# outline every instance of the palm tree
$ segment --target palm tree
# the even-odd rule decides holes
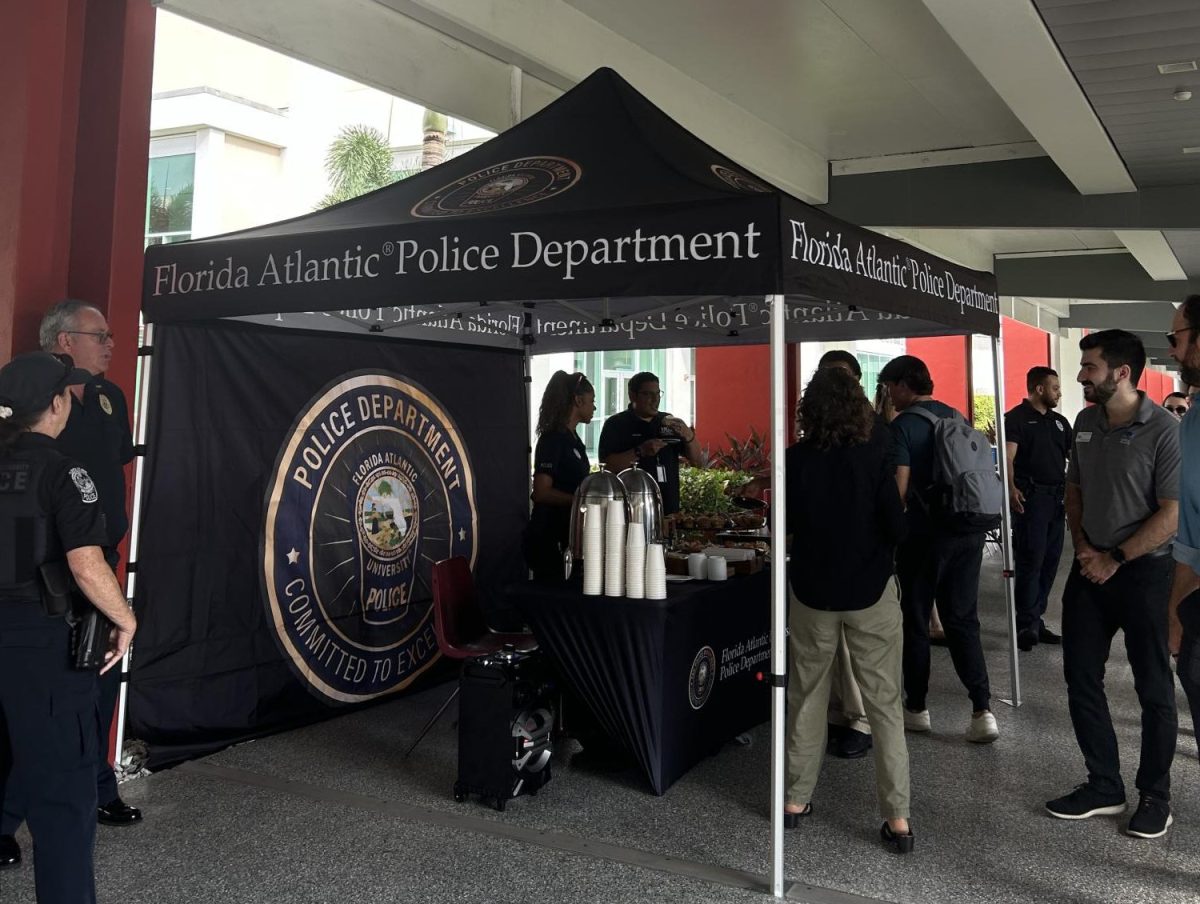
[[[318,204],[318,208],[324,208],[388,185],[395,181],[392,152],[386,138],[379,130],[363,125],[344,127],[327,151],[325,163],[331,190]]]
[[[421,170],[426,170],[443,162],[446,157],[447,116],[427,108],[424,113],[422,126],[423,132],[423,138]]]

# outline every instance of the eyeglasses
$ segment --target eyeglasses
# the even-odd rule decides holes
[[[75,335],[85,335],[94,337],[99,344],[104,344],[114,339],[114,334],[109,331],[80,331],[66,330],[67,333]]]
[[[1178,330],[1174,330],[1166,333],[1165,336],[1171,348],[1174,349],[1177,345],[1177,334],[1184,332],[1191,332],[1198,328],[1190,327],[1185,327]]]
[[[1169,411],[1177,415],[1181,416],[1187,413],[1188,409],[1186,406],[1179,405],[1181,406],[1163,406]]]
[[[665,397],[665,392],[661,391],[638,391],[636,396],[650,400],[661,401],[661,399]]]

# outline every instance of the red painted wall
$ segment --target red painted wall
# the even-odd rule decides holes
[[[968,361],[969,338],[959,336],[910,339],[906,341],[906,353],[922,359],[928,367],[934,382],[934,397],[969,416],[968,387],[969,368]]]
[[[1049,366],[1050,358],[1049,334],[1044,331],[1007,317],[1003,317],[1002,328],[1002,345],[1004,360],[1005,409],[1010,410],[1026,397],[1026,374],[1032,366]]]
[[[695,428],[700,444],[714,450],[728,447],[727,433],[741,440],[747,439],[752,427],[762,434],[770,434],[770,368],[769,345],[697,348],[695,354],[696,386],[696,403]]]

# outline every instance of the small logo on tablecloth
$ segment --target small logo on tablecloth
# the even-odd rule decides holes
[[[688,683],[688,690],[689,702],[693,709],[699,710],[704,706],[710,695],[716,679],[716,658],[714,650],[709,646],[704,646],[699,650],[694,659],[690,671]]]

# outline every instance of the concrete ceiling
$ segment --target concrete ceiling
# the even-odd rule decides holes
[[[227,0],[161,0],[164,7],[363,82],[498,131],[535,111],[599,66],[612,66],[688,128],[761,175],[815,204],[857,194],[838,189],[864,183],[853,217],[978,268],[1016,256],[1045,256],[1046,260],[1008,260],[1025,296],[1075,299],[1082,293],[1063,291],[1073,275],[1085,276],[1105,257],[1134,295],[1160,299],[1200,278],[1200,221],[1182,199],[1200,191],[1190,184],[1176,203],[1164,183],[1200,183],[1200,156],[1176,153],[1185,141],[1200,145],[1200,77],[1159,75],[1156,64],[1200,59],[1200,0],[756,0],[749,4],[713,0]],[[916,183],[934,187],[940,213],[971,199],[976,172],[1001,204],[971,209],[960,221],[922,214]],[[1031,197],[1031,204],[1004,203],[1004,173],[1021,174],[1043,160],[1054,176],[1036,183],[1012,182],[1011,196]],[[1191,85],[1198,96],[1187,104],[1170,100],[1170,92]],[[1063,301],[1044,308],[1061,313]]]

